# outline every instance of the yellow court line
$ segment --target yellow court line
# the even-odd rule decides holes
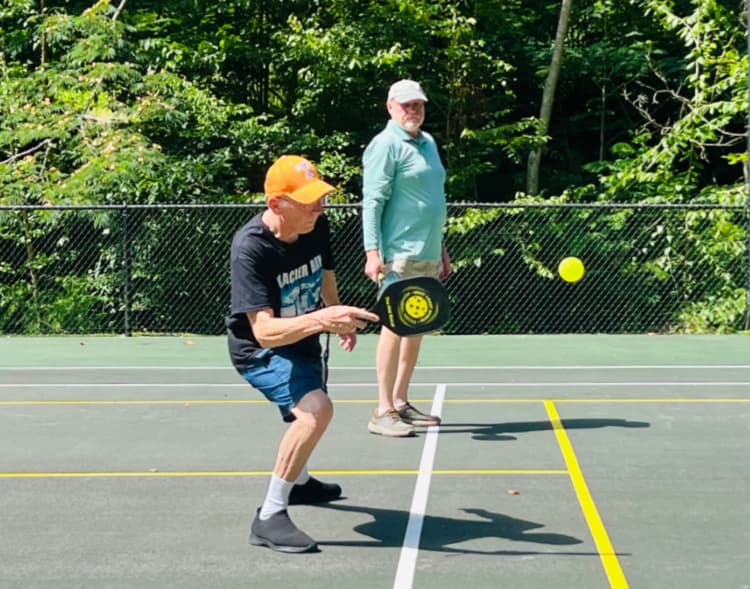
[[[589,490],[574,451],[555,406],[554,402],[547,400],[544,404],[559,445],[580,505],[601,559],[612,589],[628,589],[628,584]]]
[[[516,475],[563,475],[567,474],[567,470],[561,469],[437,469],[432,471],[432,475],[505,475],[509,474]]]
[[[0,478],[69,478],[140,477],[235,477],[270,476],[272,472],[268,471],[167,471],[149,470],[145,471],[80,472],[0,472]],[[437,469],[432,471],[432,475],[562,475],[567,474],[567,470],[553,469]],[[335,469],[333,470],[312,470],[310,474],[323,476],[340,475],[350,476],[415,475],[420,474],[418,469]]]
[[[74,399],[49,399],[45,400],[29,400],[7,401],[0,401],[0,405],[207,405],[238,404],[266,404],[269,402],[264,399],[241,399],[233,400],[191,399],[159,400],[96,400]]]
[[[646,404],[650,403],[709,404],[743,404],[750,403],[750,398],[690,398],[682,397],[676,398],[660,397],[658,398],[565,398],[551,399],[533,398],[511,399],[452,399],[443,401],[447,404],[517,404],[544,403],[548,401],[558,404],[574,403],[581,404]],[[193,399],[159,400],[122,400],[48,399],[46,400],[8,400],[0,401],[0,406],[70,405],[203,405],[267,404],[266,399],[237,399],[233,400]],[[373,400],[365,399],[334,399],[334,403],[341,404],[372,404]],[[414,403],[430,403],[431,399],[413,399]]]
[[[653,398],[564,398],[550,399],[534,398],[512,399],[456,399],[446,400],[445,404],[505,404],[528,403],[545,403],[549,401],[558,404],[572,403],[587,404],[611,404],[666,403],[703,403],[710,404],[715,403],[719,404],[724,403],[730,404],[735,403],[750,403],[750,398],[743,397],[733,398],[687,397],[655,397]],[[423,402],[421,399],[413,402]],[[343,402],[337,399],[336,403]]]
[[[662,403],[703,404],[719,404],[750,403],[750,398],[670,398],[664,397],[660,398],[656,397],[654,398],[649,398],[617,399],[613,398],[597,399],[561,399],[554,401],[557,403],[608,403],[617,404],[640,403]]]

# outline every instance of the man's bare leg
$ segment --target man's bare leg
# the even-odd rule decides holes
[[[333,413],[333,406],[328,396],[320,389],[305,395],[292,410],[296,419],[291,423],[280,442],[274,469],[265,499],[260,512],[260,519],[266,519],[275,513],[287,508],[289,501],[289,495],[297,479],[331,420]]]
[[[401,337],[398,361],[398,368],[392,395],[392,404],[398,410],[408,402],[408,390],[418,358],[422,340],[422,336]]]
[[[393,402],[393,393],[398,371],[400,348],[402,338],[383,326],[380,334],[376,351],[376,366],[378,386],[378,411],[379,415],[383,415],[386,411],[394,409]]]

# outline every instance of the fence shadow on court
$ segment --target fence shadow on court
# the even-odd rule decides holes
[[[456,422],[452,423],[441,423],[439,435],[462,433],[470,433],[473,439],[485,441],[510,441],[518,439],[513,434],[539,431],[552,430],[554,426],[548,421],[534,421],[530,422],[473,423]],[[641,421],[630,421],[625,419],[609,418],[574,418],[561,420],[562,427],[566,430],[581,429],[591,429],[609,427],[636,428],[645,428],[650,427],[650,423]]]
[[[584,543],[581,539],[569,535],[551,532],[538,531],[544,524],[509,516],[479,508],[460,508],[468,517],[458,518],[425,515],[419,550],[461,554],[500,555],[552,555],[599,556],[596,552],[545,550],[534,551],[524,550],[480,550],[458,547],[461,543],[482,539],[493,538],[552,546],[569,546]],[[368,540],[318,541],[320,545],[356,547],[402,547],[409,516],[409,511],[379,508],[370,506],[347,505],[343,501],[320,506],[337,511],[367,514],[372,517],[372,521],[354,526],[354,531],[372,539]]]

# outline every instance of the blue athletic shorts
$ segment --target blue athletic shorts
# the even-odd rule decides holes
[[[260,391],[268,400],[277,405],[284,421],[289,422],[294,421],[295,417],[290,411],[305,394],[317,390],[325,390],[323,381],[322,360],[316,360],[298,353],[286,347],[279,347],[271,349],[264,349],[253,357],[250,364],[238,369],[243,378],[252,386]]]

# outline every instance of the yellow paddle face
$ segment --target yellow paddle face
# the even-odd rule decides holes
[[[399,306],[399,315],[401,320],[407,324],[415,324],[429,321],[434,317],[436,310],[435,304],[429,294],[420,287],[413,287],[404,292],[401,298]]]

